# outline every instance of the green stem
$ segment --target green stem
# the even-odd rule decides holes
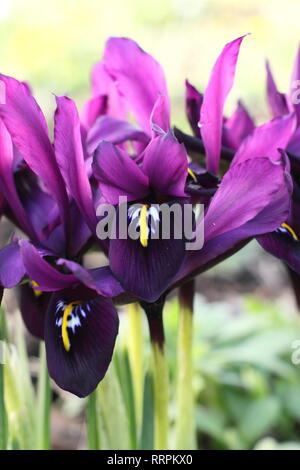
[[[51,394],[50,381],[47,367],[46,356],[45,348],[44,343],[40,342],[40,365],[38,387],[38,404],[37,427],[37,437],[36,441],[38,450],[50,450],[50,422],[51,400]]]
[[[194,409],[193,382],[193,309],[194,287],[194,281],[190,281],[180,288],[179,297],[180,304],[179,323],[178,341],[177,348],[177,369],[178,373],[177,380],[177,407],[176,434],[176,450],[191,450],[196,449],[196,442],[195,423],[194,418],[195,414]]]
[[[136,303],[128,305],[129,331],[129,339],[128,346],[130,362],[133,380],[135,403],[136,420],[138,429],[140,429],[142,422],[143,398],[143,390],[144,374],[143,363],[144,359],[143,352],[143,318],[138,304]]]
[[[96,390],[89,395],[87,403],[87,432],[88,450],[100,450],[100,438],[98,424],[97,396]]]
[[[6,338],[6,330],[5,323],[4,310],[0,308],[0,450],[7,450],[8,426],[7,415],[6,411],[4,395],[4,362],[4,353],[5,355],[4,346],[4,342]]]
[[[155,450],[161,450],[168,449],[168,432],[169,424],[168,415],[169,393],[169,386],[168,367],[165,354],[164,345],[165,340],[162,313],[164,305],[164,300],[151,304],[143,303],[141,304],[147,315],[149,326],[152,350],[153,370],[154,392],[154,444]]]

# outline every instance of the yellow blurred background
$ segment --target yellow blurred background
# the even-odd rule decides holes
[[[270,58],[278,82],[283,90],[288,89],[292,63],[300,36],[300,0],[243,0],[87,0],[0,0],[0,72],[30,82],[38,98],[48,113],[53,109],[53,99],[50,93],[61,94],[67,93],[81,104],[88,94],[90,68],[101,56],[105,39],[111,35],[128,36],[138,41],[142,47],[158,59],[165,68],[173,104],[173,122],[184,126],[183,98],[185,78],[189,78],[192,83],[203,89],[207,81],[210,69],[217,55],[225,43],[247,32],[253,33],[244,42],[241,52],[235,88],[230,98],[227,109],[231,109],[236,98],[241,96],[254,115],[258,116],[260,121],[267,117],[264,95],[264,61],[266,57]]]

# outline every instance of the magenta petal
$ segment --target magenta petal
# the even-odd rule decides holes
[[[171,130],[169,132],[153,139],[146,148],[143,154],[143,161],[142,168],[145,173],[149,177],[150,185],[157,193],[172,196],[182,197],[186,196],[185,191],[185,186],[187,175],[188,162],[185,148],[183,144],[179,144]]]
[[[236,150],[239,146],[245,137],[251,134],[255,127],[255,125],[251,117],[246,109],[240,100],[236,109],[230,118],[227,119],[224,125],[223,130],[223,136],[222,141],[223,145],[229,148]]]
[[[273,77],[270,66],[268,60],[266,63],[267,81],[266,85],[267,95],[267,99],[269,107],[273,117],[283,116],[284,114],[288,114],[289,110],[287,102],[287,98],[285,94],[279,92]]]
[[[290,188],[285,176],[285,171],[282,164],[277,163],[273,163],[267,158],[258,157],[243,162],[230,168],[223,178],[219,188],[212,199],[204,220],[205,226],[205,239],[207,240],[211,238],[234,229],[245,224],[256,216],[276,198],[280,198],[289,209],[289,194]]]
[[[297,52],[294,64],[291,80],[291,99],[293,103],[293,106],[296,112],[298,124],[299,126],[300,120],[300,103],[294,103],[293,96],[293,95],[296,91],[296,97],[299,98],[299,94],[300,66],[300,47],[299,45]]]
[[[240,46],[245,35],[225,45],[212,70],[208,85],[205,91],[201,108],[200,127],[201,134],[206,152],[207,170],[217,175],[219,166],[221,144],[223,115],[223,110],[226,98],[232,87],[234,79],[237,60]]]
[[[108,141],[115,145],[120,144],[128,140],[141,142],[145,144],[149,142],[149,136],[145,132],[126,121],[107,116],[103,116],[97,120],[90,130],[87,137],[87,150],[89,155],[92,155],[102,140]]]
[[[296,123],[295,115],[290,114],[283,117],[276,118],[271,121],[256,128],[252,134],[243,141],[233,159],[232,165],[239,163],[248,159],[265,156],[269,157],[271,160],[276,161],[280,159],[280,154],[277,149],[285,149],[294,131]]]
[[[80,122],[75,104],[72,100],[66,97],[56,97],[57,107],[55,114],[54,145],[56,157],[69,192],[75,200],[83,216],[92,231],[95,227],[96,223],[96,217],[93,202],[91,189],[85,166],[81,137]]]
[[[167,96],[159,95],[154,105],[150,118],[150,122],[152,129],[152,134],[153,136],[162,134],[169,131],[170,129],[169,103]]]
[[[47,261],[43,259],[43,255],[32,244],[25,240],[19,241],[23,262],[28,276],[39,285],[39,290],[48,291],[55,291],[70,287],[79,283],[78,279],[73,275],[68,275],[61,273],[47,262]]]
[[[126,152],[110,143],[104,141],[100,143],[96,152],[93,164],[94,175],[99,181],[101,191],[106,201],[112,204],[119,204],[119,196],[127,196],[129,202],[140,199],[147,195],[149,190],[147,177],[130,156]]]
[[[2,192],[6,199],[18,223],[23,231],[34,240],[36,237],[35,231],[28,217],[20,200],[15,184],[13,173],[13,166],[14,162],[13,147],[10,135],[2,121],[0,121],[0,185]]]
[[[111,77],[106,70],[103,62],[99,62],[93,67],[91,76],[92,88],[92,95],[94,98],[102,96],[106,98],[106,109],[105,113],[106,115],[120,119],[125,119],[127,115],[127,111],[125,103],[123,97],[121,97],[118,91],[117,86],[115,82]]]
[[[106,113],[107,109],[107,97],[101,95],[92,98],[86,102],[83,108],[81,115],[81,122],[87,131],[94,124],[97,118]]]
[[[125,38],[112,37],[107,41],[104,56],[104,61],[105,67],[108,72],[116,82],[121,95],[125,98],[137,121],[144,130],[150,134],[151,131],[149,122],[151,113],[154,105],[157,99],[160,94],[166,96],[166,107],[168,116],[170,108],[167,89],[164,73],[159,63],[139,47],[137,43],[132,40]]]
[[[54,199],[57,201],[63,220],[68,221],[68,199],[64,182],[58,167],[55,156],[48,134],[46,122],[41,110],[31,94],[27,86],[20,82],[7,76],[1,75],[0,80],[5,83],[6,100],[5,104],[0,105],[0,114],[12,138],[14,144],[29,166],[40,178]]]

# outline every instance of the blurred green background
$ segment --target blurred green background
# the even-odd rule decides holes
[[[136,40],[159,60],[165,68],[174,108],[173,120],[183,122],[182,103],[184,78],[188,78],[202,89],[206,84],[210,69],[217,55],[225,43],[247,32],[253,33],[244,43],[241,52],[235,88],[227,107],[232,107],[235,97],[242,96],[252,112],[262,119],[267,116],[264,101],[264,61],[267,56],[271,59],[279,84],[286,90],[288,86],[292,61],[299,41],[300,4],[298,0],[288,0],[284,2],[277,0],[133,0],[0,0],[0,71],[30,82],[42,103],[49,111],[51,102],[50,92],[58,94],[68,93],[82,102],[87,97],[89,82],[89,70],[93,63],[100,59],[105,39],[111,35],[129,36]]]
[[[264,98],[265,86],[264,60],[269,57],[279,85],[284,92],[288,89],[292,65],[300,37],[300,0],[245,0],[108,0],[0,0],[0,68],[1,72],[29,82],[45,112],[50,117],[54,107],[52,94],[70,94],[81,106],[89,93],[89,74],[92,65],[101,58],[105,39],[111,35],[129,36],[160,61],[166,72],[173,108],[172,122],[188,130],[184,115],[184,82],[185,77],[202,90],[205,86],[213,63],[225,43],[247,32],[253,33],[242,44],[234,89],[226,106],[228,112],[233,109],[236,99],[242,97],[257,121],[261,122],[269,117]],[[253,241],[244,251],[199,278],[196,308],[195,353],[195,391],[198,403],[197,409],[198,443],[200,448],[300,448],[300,367],[291,363],[292,342],[300,336],[300,323],[285,270],[280,263],[263,253]],[[55,389],[59,397],[53,409],[53,444],[55,448],[80,448],[85,447],[81,401]],[[166,316],[170,377],[176,376],[176,348],[177,320],[176,305],[170,302]],[[7,299],[5,308],[12,313],[17,309],[13,299]],[[10,417],[19,423],[22,418],[15,410]],[[20,411],[22,406],[23,389],[20,385]],[[126,314],[121,319],[126,332]],[[122,354],[122,333],[118,354]],[[170,404],[171,415],[175,405],[173,400]],[[19,380],[17,374],[12,374],[13,380]],[[30,366],[34,373],[34,358]]]

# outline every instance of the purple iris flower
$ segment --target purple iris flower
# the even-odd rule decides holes
[[[82,267],[83,255],[94,237],[97,222],[92,189],[88,176],[89,172],[81,139],[81,125],[74,102],[66,97],[57,98],[54,128],[54,145],[50,141],[44,117],[27,86],[10,77],[0,76],[6,87],[6,104],[0,106],[0,140],[1,150],[0,186],[12,218],[30,240],[16,240],[0,251],[1,265],[0,281],[3,287],[11,287],[17,284],[25,277],[29,282],[21,286],[20,304],[25,322],[31,332],[45,340],[49,372],[59,386],[80,396],[88,395],[103,377],[110,362],[118,329],[118,315],[111,299],[123,291],[107,265],[90,271]]]
[[[93,70],[93,96],[86,106],[80,120],[74,102],[66,97],[57,98],[54,128],[54,143],[50,141],[44,117],[27,86],[9,77],[1,76],[6,88],[6,104],[0,106],[1,132],[0,187],[11,217],[30,240],[15,240],[0,252],[1,260],[0,279],[3,286],[10,287],[19,283],[24,277],[31,282],[21,297],[23,315],[29,302],[32,306],[24,320],[31,331],[45,339],[49,372],[59,386],[80,396],[88,395],[104,376],[111,358],[118,329],[118,317],[113,303],[122,297],[125,302],[138,300],[155,303],[171,289],[228,256],[256,236],[274,231],[289,217],[291,182],[286,155],[276,149],[286,147],[294,126],[294,116],[277,119],[255,130],[238,149],[228,170],[220,183],[217,177],[221,153],[224,101],[232,85],[241,38],[225,46],[213,70],[201,107],[201,135],[206,151],[206,169],[193,172],[188,165],[188,157],[184,146],[178,142],[170,128],[170,108],[164,74],[159,64],[132,40],[113,38],[107,42],[103,62]],[[160,226],[161,220],[153,205],[193,202],[205,199],[205,241],[203,250],[186,252],[184,238],[151,239],[148,222],[152,216]],[[137,216],[141,234],[137,240],[116,238],[100,245],[107,256],[110,264],[93,270],[83,268],[83,256],[90,244],[96,241],[96,204],[111,203],[120,211],[119,196],[127,196],[129,207],[127,218],[128,223]],[[129,110],[134,115],[139,127],[126,122]],[[6,268],[12,264],[17,268],[11,275]],[[129,153],[128,140],[133,142],[133,154]],[[135,212],[134,203],[140,203],[139,211]]]

